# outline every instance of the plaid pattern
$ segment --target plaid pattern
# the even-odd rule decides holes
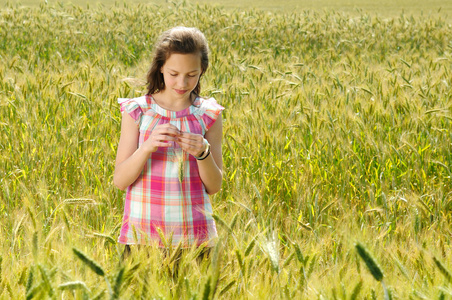
[[[129,186],[126,193],[123,222],[118,242],[125,244],[145,244],[155,241],[162,247],[166,244],[161,239],[161,235],[174,246],[181,242],[185,248],[195,244],[199,245],[206,242],[211,246],[213,238],[217,236],[216,228],[212,215],[212,207],[208,195],[200,178],[196,158],[182,151],[178,145],[174,143],[174,147],[162,148],[151,154],[141,174],[134,183]],[[198,97],[192,106],[177,112],[167,110],[157,105],[151,95],[132,99],[118,99],[122,112],[127,112],[135,121],[139,128],[139,146],[145,141],[155,127],[160,124],[171,123],[181,130],[204,135],[217,118],[223,109],[213,98],[207,99]]]

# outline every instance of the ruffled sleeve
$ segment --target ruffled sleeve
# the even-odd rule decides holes
[[[127,98],[120,98],[119,97],[118,102],[120,106],[121,113],[127,112],[135,121],[136,124],[139,125],[141,120],[141,116],[143,115],[144,109],[142,105],[140,105],[140,99],[138,98],[131,99]]]
[[[214,98],[211,98],[207,99],[203,99],[201,106],[201,110],[202,112],[201,117],[205,126],[205,130],[207,131],[214,123],[217,119],[218,117],[224,109],[224,107],[218,104]]]

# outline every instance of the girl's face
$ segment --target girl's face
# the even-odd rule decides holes
[[[182,99],[187,100],[193,90],[197,85],[202,72],[201,65],[201,59],[199,54],[184,54],[172,53],[161,69],[164,79],[165,87],[165,93],[168,93],[174,99]]]

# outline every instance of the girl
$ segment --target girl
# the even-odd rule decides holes
[[[222,129],[221,111],[225,109],[212,98],[206,99],[199,96],[201,90],[199,80],[208,67],[208,46],[205,37],[199,30],[194,28],[177,27],[163,33],[156,45],[154,57],[147,78],[147,95],[133,99],[119,99],[122,113],[121,134],[118,147],[114,177],[114,184],[121,189],[126,189],[123,223],[118,242],[128,245],[133,244],[147,244],[155,240],[163,248],[167,242],[161,240],[161,235],[174,246],[181,242],[185,249],[194,244],[212,246],[213,238],[217,236],[215,224],[212,215],[212,209],[208,194],[214,194],[220,190],[222,181],[222,155],[221,151]],[[127,253],[130,248],[126,246]]]

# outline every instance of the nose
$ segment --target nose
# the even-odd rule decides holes
[[[186,76],[180,76],[179,82],[178,83],[182,89],[183,88],[186,87],[187,81],[187,80]]]

